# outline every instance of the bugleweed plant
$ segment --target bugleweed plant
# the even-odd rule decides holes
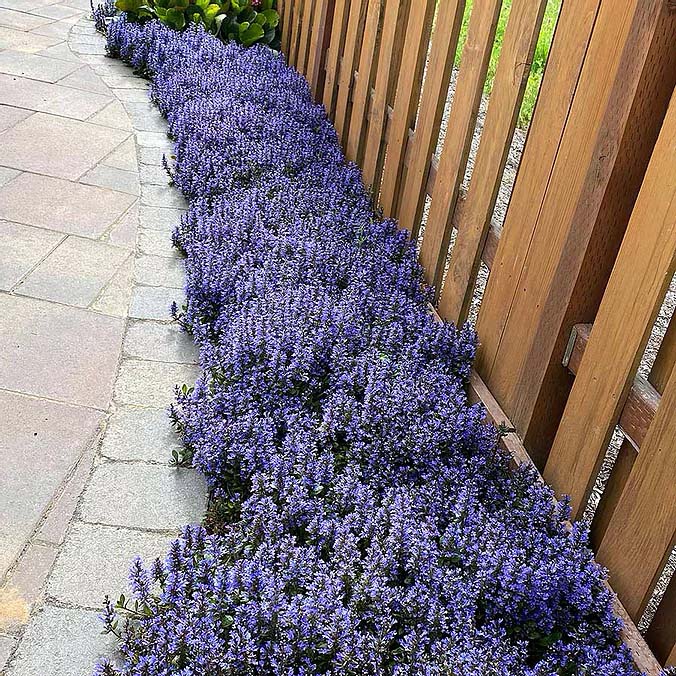
[[[628,649],[620,641],[602,571],[595,563],[582,526],[566,530],[567,506],[554,506],[551,492],[526,468],[512,473],[480,406],[469,406],[464,392],[476,346],[472,330],[434,321],[413,246],[393,222],[375,215],[357,167],[346,162],[323,108],[313,103],[306,81],[270,50],[223,44],[199,27],[177,33],[156,22],[137,24],[121,18],[108,27],[109,51],[152,77],[151,96],[167,119],[176,150],[172,178],[191,203],[175,234],[175,244],[186,254],[187,306],[177,316],[199,345],[202,374],[194,388],[180,391],[173,413],[194,465],[206,476],[213,496],[206,527],[188,526],[163,561],[135,562],[130,576],[134,597],[105,607],[104,626],[119,637],[123,663],[101,663],[96,674],[115,676],[366,676],[583,676],[628,676],[635,673]]]

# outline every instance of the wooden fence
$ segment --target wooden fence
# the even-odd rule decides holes
[[[481,263],[491,270],[476,324],[481,343],[470,395],[483,401],[492,419],[516,429],[502,440],[517,462],[532,462],[559,494],[570,494],[575,519],[585,513],[616,424],[624,438],[592,522],[592,542],[599,561],[610,569],[610,581],[619,598],[615,611],[627,621],[624,635],[641,670],[658,675],[661,664],[676,664],[676,575],[670,581],[646,632],[636,630],[676,541],[676,322],[672,318],[647,379],[636,374],[656,318],[676,268],[676,2],[661,0],[564,0],[504,224],[494,223],[493,212],[547,0],[513,0],[469,184],[462,190],[502,0],[473,0],[441,154],[435,156],[467,0],[283,0],[283,48],[291,64],[307,77],[315,97],[325,105],[350,160],[358,162],[376,203],[417,240],[427,280],[436,289],[438,315],[462,323],[470,313]]]

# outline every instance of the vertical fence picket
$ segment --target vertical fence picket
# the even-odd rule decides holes
[[[676,163],[676,97],[674,97],[658,140],[601,304],[544,471],[545,478],[556,490],[569,494],[574,518],[581,516],[613,429],[629,389],[661,303],[676,266],[676,173],[672,170]],[[631,309],[627,313],[627,298]]]
[[[428,67],[422,91],[419,117],[415,127],[415,133],[411,143],[405,182],[402,188],[401,206],[399,214],[399,225],[415,236],[420,222],[426,193],[426,186],[430,164],[437,142],[441,120],[445,106],[466,0],[449,0],[439,5],[431,46]]]
[[[300,42],[301,16],[305,0],[294,0],[292,8],[292,13],[290,26],[291,32],[289,49],[288,54],[288,61],[290,65],[297,68],[297,61]]]
[[[307,78],[310,84],[315,100],[320,100],[323,89],[323,84],[325,73],[326,52],[329,44],[334,10],[336,0],[322,0],[315,9],[311,31],[307,70]]]
[[[665,666],[676,666],[676,623],[674,619],[676,615],[676,574],[671,579],[657,609],[656,613],[646,633],[646,639],[649,645],[653,650],[658,660]]]
[[[359,78],[354,89],[353,100],[346,146],[346,156],[350,161],[358,162],[367,118],[367,109],[377,64],[377,51],[382,4],[382,0],[368,0],[368,4],[363,38],[358,69]]]
[[[375,188],[377,182],[376,178],[380,173],[383,139],[386,126],[388,104],[393,86],[397,79],[400,67],[406,18],[410,7],[410,0],[386,0],[375,84],[367,130],[363,164],[362,168],[365,185]]]
[[[303,9],[301,17],[300,38],[298,54],[296,66],[299,72],[307,77],[307,65],[310,43],[310,34],[314,12],[316,6],[314,0],[303,0]]]
[[[291,20],[294,0],[285,0],[282,8],[281,33],[281,47],[282,51],[288,58],[291,35],[292,31]]]
[[[458,231],[445,284],[441,294],[438,311],[443,318],[461,324],[467,319],[471,303],[483,248],[491,223],[491,219],[530,70],[530,65],[540,29],[547,0],[513,0],[500,54],[499,60],[468,192],[457,226]]]
[[[438,287],[441,280],[452,228],[452,219],[459,190],[464,175],[494,39],[501,6],[501,0],[487,0],[472,7],[466,42],[463,50],[448,125],[449,132],[444,142],[431,199],[430,210],[426,225],[420,252],[420,261],[423,266],[428,283]]]
[[[336,0],[332,20],[330,40],[326,59],[325,78],[323,89],[323,103],[329,117],[333,119],[340,64],[344,45],[350,3],[346,0]]]
[[[397,83],[394,107],[388,136],[379,202],[386,216],[396,216],[396,212],[399,183],[403,169],[405,153],[409,136],[409,131],[415,120],[418,105],[424,67],[427,54],[432,21],[436,4],[434,0],[417,0],[412,3],[406,30],[406,39],[402,54],[402,62]]]
[[[344,142],[347,131],[349,103],[354,81],[354,71],[359,58],[365,13],[366,0],[351,0],[345,43],[339,74],[337,100],[334,121],[335,128],[341,142]]]

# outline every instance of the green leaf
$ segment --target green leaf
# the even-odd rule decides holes
[[[272,9],[266,9],[261,13],[265,16],[267,24],[271,28],[275,28],[278,26],[280,19],[279,15],[276,10]]]
[[[263,13],[259,13],[255,16],[254,20],[254,24],[255,23],[262,26],[266,23],[266,18],[264,14]]]
[[[239,38],[240,42],[245,46],[250,46],[262,38],[265,34],[265,32],[259,24],[254,24],[249,25],[243,32],[240,27]]]

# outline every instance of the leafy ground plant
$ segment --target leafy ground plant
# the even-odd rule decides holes
[[[275,8],[276,0],[117,0],[115,6],[121,11],[125,12],[130,19],[142,22],[149,19],[156,19],[175,30],[181,30],[190,24],[201,24],[211,33],[223,40],[233,40],[247,47],[259,42],[275,48],[279,46],[278,26],[280,18]]]
[[[630,652],[621,642],[603,572],[594,562],[583,526],[566,529],[567,505],[554,506],[551,491],[526,469],[512,472],[497,445],[497,431],[484,423],[484,410],[468,405],[465,388],[476,346],[472,330],[434,321],[428,310],[429,297],[413,246],[393,222],[375,215],[357,167],[346,162],[323,108],[313,103],[307,83],[270,50],[221,43],[199,25],[178,33],[155,21],[140,24],[121,17],[108,28],[109,51],[152,77],[151,92],[175,141],[174,182],[191,203],[173,238],[186,257],[187,305],[180,319],[199,345],[202,374],[194,387],[179,392],[173,415],[192,461],[207,479],[213,498],[207,526],[188,526],[162,562],[134,562],[130,576],[133,597],[105,603],[104,627],[119,638],[122,663],[101,662],[97,676],[478,676],[634,676]]]

